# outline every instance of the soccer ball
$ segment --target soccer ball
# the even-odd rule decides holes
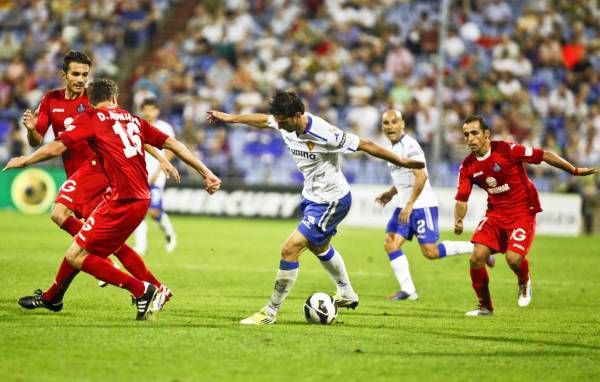
[[[337,307],[332,296],[322,292],[317,292],[308,297],[304,305],[304,312],[307,322],[311,323],[324,324],[322,325],[330,324],[334,321],[337,315]]]

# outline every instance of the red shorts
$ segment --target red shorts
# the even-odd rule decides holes
[[[74,237],[78,245],[93,254],[101,256],[108,256],[122,246],[130,235],[138,226],[144,218],[148,210],[150,199],[135,199],[119,200],[103,199],[86,221],[79,233]]]
[[[55,203],[61,203],[71,210],[79,218],[87,218],[101,201],[109,186],[109,182],[101,166],[95,160],[86,162],[63,183],[55,199]]]
[[[526,256],[534,239],[536,222],[535,215],[524,216],[512,218],[489,216],[485,216],[480,222],[474,233],[471,241],[474,243],[483,244],[489,248],[494,252],[506,253],[508,251],[516,252],[522,256]]]

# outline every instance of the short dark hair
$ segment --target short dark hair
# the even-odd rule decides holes
[[[159,108],[159,104],[157,99],[155,98],[147,98],[143,100],[140,106],[140,109],[142,109],[146,106],[153,106],[157,108]]]
[[[90,57],[83,52],[74,50],[70,50],[70,51],[66,53],[63,59],[63,63],[62,68],[63,72],[68,73],[70,63],[74,62],[78,63],[85,64],[91,67],[92,65],[92,61]]]
[[[302,101],[295,92],[291,91],[276,90],[276,92],[269,102],[269,113],[273,115],[277,115],[285,117],[289,117],[293,116],[297,113],[304,113],[305,109],[304,105]]]
[[[473,122],[477,121],[482,130],[489,130],[489,127],[486,122],[484,118],[480,115],[473,115],[469,116],[464,120],[463,125]]]
[[[111,100],[111,97],[117,96],[119,91],[118,86],[115,82],[109,79],[103,78],[97,78],[90,82],[87,89],[89,100],[92,105],[96,105],[101,102]]]

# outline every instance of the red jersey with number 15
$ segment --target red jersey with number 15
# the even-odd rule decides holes
[[[145,153],[143,145],[147,143],[158,148],[162,147],[168,136],[142,119],[117,106],[111,108],[96,108],[80,115],[68,126],[61,136],[62,142],[69,148],[79,143],[87,141],[92,149],[96,153],[98,160],[103,167],[109,181],[111,189],[110,198],[114,200],[129,199],[150,199],[145,159]]]
[[[491,141],[491,152],[480,158],[471,153],[463,162],[459,172],[459,178],[458,189],[455,197],[457,201],[467,202],[474,183],[488,193],[487,204],[487,215],[503,217],[511,217],[535,214],[542,211],[537,191],[533,183],[526,174],[524,163],[539,164],[543,158],[543,150],[504,141]]]
[[[60,140],[66,125],[69,125],[76,116],[91,109],[86,91],[79,97],[71,100],[65,98],[65,89],[59,89],[47,93],[42,99],[37,111],[38,113],[36,128],[37,132],[43,136],[45,135],[50,125],[52,125],[52,129],[56,140]],[[85,141],[71,147],[62,154],[63,163],[67,177],[69,177],[86,161],[94,158],[94,154]]]

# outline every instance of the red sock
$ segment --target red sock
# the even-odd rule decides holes
[[[126,270],[130,272],[132,276],[140,280],[148,282],[159,288],[162,284],[160,283],[146,266],[141,256],[125,243],[122,247],[117,250],[114,254],[124,266]]]
[[[44,292],[42,296],[43,300],[48,302],[55,303],[61,302],[65,293],[69,286],[71,282],[79,272],[79,270],[75,269],[68,262],[64,257],[58,269],[54,283]]]
[[[74,237],[81,229],[83,225],[81,221],[76,218],[72,216],[69,216],[63,223],[60,228],[64,230]]]
[[[489,278],[487,269],[484,267],[478,269],[472,268],[470,270],[470,274],[472,282],[473,289],[474,289],[479,301],[479,304],[484,307],[491,311],[493,310],[492,302],[491,297],[489,290]]]
[[[518,277],[518,281],[519,285],[526,285],[529,280],[529,266],[527,258],[523,258],[520,265],[518,273],[516,270],[515,273]]]
[[[134,297],[138,298],[144,293],[145,287],[143,282],[115,268],[111,261],[105,258],[96,255],[88,254],[84,259],[81,270],[92,275],[98,279],[109,283],[110,284],[129,290]]]

